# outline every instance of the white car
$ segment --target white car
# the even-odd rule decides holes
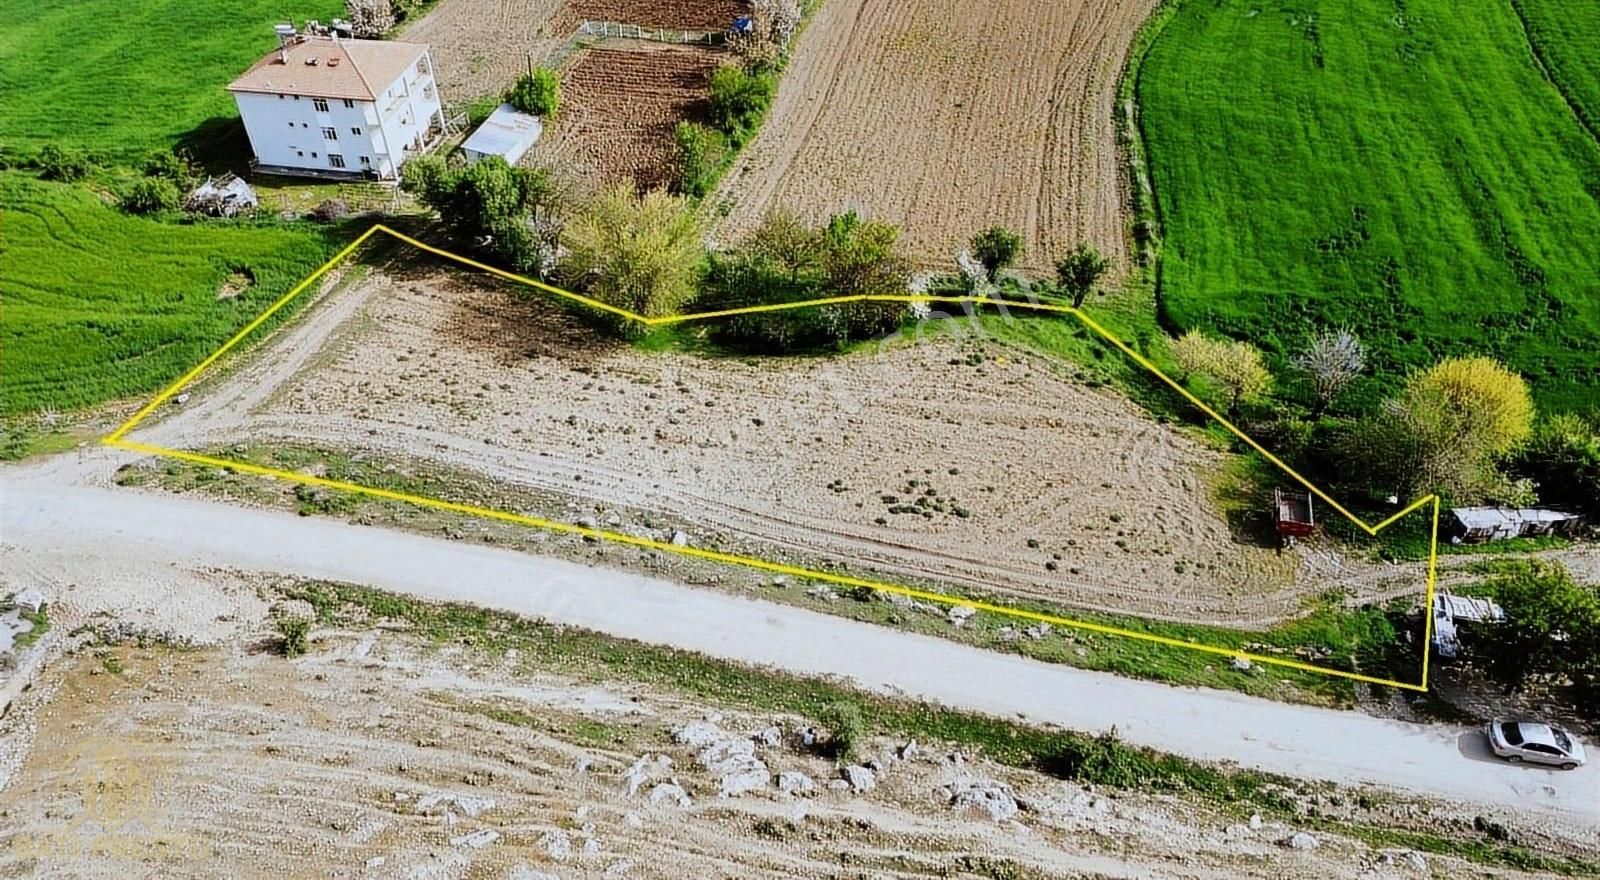
[[[1497,720],[1491,722],[1488,727],[1488,737],[1494,753],[1512,763],[1530,762],[1556,766],[1568,770],[1574,769],[1586,762],[1583,744],[1562,728],[1540,722]]]

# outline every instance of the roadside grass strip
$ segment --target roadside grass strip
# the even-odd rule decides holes
[[[284,295],[221,346],[153,398],[101,441],[105,445],[160,457],[436,509],[683,556],[736,565],[851,588],[862,588],[950,606],[963,606],[1009,618],[1091,632],[1412,691],[1428,692],[1432,615],[1425,612],[1420,675],[1415,683],[1324,667],[1302,661],[1180,639],[891,583],[810,569],[755,557],[663,542],[654,539],[327,478],[130,440],[126,436],[168,401],[375,235],[381,234],[452,262],[651,327],[763,312],[859,302],[891,302],[1019,309],[1068,315],[1150,373],[1278,469],[1371,537],[1412,513],[1426,510],[1431,519],[1424,609],[1431,609],[1435,593],[1440,499],[1429,493],[1374,525],[1358,517],[1152,363],[1081,310],[1067,305],[977,296],[867,295],[827,298],[679,315],[647,317],[435,247],[379,224],[374,225]]]

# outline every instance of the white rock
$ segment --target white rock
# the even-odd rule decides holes
[[[469,817],[475,818],[482,813],[494,808],[496,804],[494,799],[441,792],[434,792],[419,798],[415,805],[417,812],[426,813],[443,804],[446,808],[445,813],[447,817],[453,815],[451,807]]]
[[[992,821],[998,823],[1009,821],[1019,813],[1019,807],[1015,798],[1002,784],[988,780],[976,780],[955,792],[950,802],[955,809],[976,812],[986,816]]]
[[[914,739],[907,742],[899,748],[898,753],[899,758],[903,761],[907,761],[911,760],[917,756],[919,752],[919,748],[917,743]]]
[[[1248,671],[1253,667],[1253,663],[1246,657],[1236,656],[1231,659],[1230,664],[1235,670],[1244,671]]]
[[[669,757],[662,755],[651,756],[647,754],[639,758],[624,774],[624,779],[629,796],[636,795],[641,786],[655,776],[664,775],[672,767],[672,761]]]
[[[622,521],[621,517],[616,514],[610,514],[605,521],[608,527],[617,527],[621,525]]]
[[[378,856],[367,859],[364,864],[365,868],[370,870],[383,866],[386,862],[386,857]]]
[[[850,787],[850,783],[842,779],[834,779],[829,782],[828,787],[830,790],[839,791],[848,790]]]
[[[593,758],[589,756],[581,756],[574,762],[573,775],[584,775],[593,764]]]
[[[757,733],[752,737],[756,742],[767,747],[774,748],[781,746],[782,742],[782,733],[781,728],[776,725],[772,725]]]
[[[728,735],[714,722],[695,720],[672,732],[676,742],[698,748],[702,748],[717,742],[727,739]]]
[[[660,783],[652,789],[649,796],[649,800],[652,804],[671,803],[681,808],[688,808],[691,804],[691,800],[686,791],[679,785],[672,783]]]
[[[807,774],[796,771],[785,771],[778,774],[777,781],[778,790],[786,794],[810,794],[817,788],[814,780]]]
[[[621,860],[607,867],[604,873],[604,877],[609,878],[618,878],[627,876],[632,871],[635,866],[634,862],[627,860]]]
[[[178,394],[174,399],[174,402],[179,405],[183,405],[187,403],[191,396],[188,392]]]
[[[629,811],[624,816],[624,821],[630,828],[639,829],[644,826],[644,820],[638,813]]]
[[[1024,628],[1023,633],[1031,639],[1036,640],[1044,639],[1051,631],[1051,625],[1047,623],[1040,623],[1036,625]]]
[[[876,775],[869,768],[859,765],[849,765],[842,770],[842,776],[852,790],[858,792],[864,792],[872,790],[876,785]]]
[[[957,605],[949,608],[946,616],[951,623],[956,626],[961,626],[977,612],[974,607],[966,605]]]
[[[585,855],[597,855],[601,850],[601,845],[598,839],[593,837],[585,838],[582,851]]]
[[[1263,819],[1259,813],[1255,813],[1250,816],[1248,823],[1250,830],[1260,830],[1263,825]]]
[[[675,531],[672,536],[670,542],[674,546],[682,547],[687,546],[689,542],[688,537],[683,531]]]
[[[594,516],[582,516],[576,522],[577,525],[586,529],[596,529],[598,526],[598,522]]]
[[[1279,842],[1281,846],[1298,850],[1312,850],[1317,848],[1319,842],[1311,833],[1301,831],[1295,833]]]
[[[497,841],[501,837],[500,833],[491,829],[483,829],[460,837],[451,838],[450,843],[457,846],[465,846],[476,849],[481,848]]]
[[[565,831],[558,829],[554,829],[543,834],[539,841],[539,846],[552,858],[558,861],[564,861],[572,856],[571,839]]]

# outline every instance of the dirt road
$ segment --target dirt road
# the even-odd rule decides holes
[[[845,676],[870,689],[1093,732],[1115,727],[1129,741],[1176,753],[1297,776],[1372,785],[1545,816],[1572,835],[1590,839],[1600,831],[1600,764],[1569,772],[1503,765],[1488,757],[1481,735],[1473,730],[1415,725],[1210,691],[1177,688],[1034,662],[777,605],[686,588],[673,583],[496,549],[196,500],[74,484],[60,456],[43,466],[0,471],[1,570],[32,572],[57,590],[93,588],[78,572],[95,560],[115,560],[128,577],[160,581],[178,574],[221,568],[348,581],[427,598],[472,602],[618,635],[802,673]],[[82,469],[102,470],[120,457],[96,451]]]

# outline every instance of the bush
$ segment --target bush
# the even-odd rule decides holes
[[[53,144],[48,144],[41,149],[35,162],[43,179],[72,182],[84,179],[93,169],[92,164],[83,152],[64,149]]]
[[[561,100],[561,86],[559,77],[555,71],[542,66],[520,76],[517,82],[505,95],[505,100],[519,111],[541,117],[553,118],[558,114]]]
[[[680,121],[673,132],[676,145],[675,169],[678,192],[701,199],[711,191],[720,175],[728,155],[726,138],[719,132],[702,125]]]
[[[1000,271],[1014,264],[1023,252],[1023,241],[1018,234],[999,226],[993,226],[976,234],[971,241],[971,253],[984,268],[990,282],[996,281]]]
[[[275,627],[281,637],[280,648],[284,656],[292,658],[303,655],[306,651],[311,621],[303,618],[280,617],[275,622]]]
[[[126,213],[143,215],[175,210],[179,207],[181,196],[176,184],[171,180],[164,177],[147,177],[136,180],[120,200],[120,206]]]
[[[609,306],[643,317],[658,317],[676,314],[695,294],[700,266],[705,254],[701,239],[702,229],[692,204],[686,198],[658,190],[640,195],[630,181],[603,192],[565,225],[560,238],[567,252],[561,268],[569,283],[586,291],[589,296]],[[634,336],[644,329],[638,321],[611,311],[596,312],[604,326],[622,335]]]
[[[860,708],[855,702],[839,701],[825,706],[818,719],[828,732],[827,749],[829,756],[839,761],[849,761],[855,758],[857,749],[865,735],[866,725]]]
[[[770,105],[776,89],[776,78],[767,70],[752,72],[738,65],[726,65],[713,72],[710,81],[710,117],[714,126],[728,137],[731,146],[738,148],[753,134]]]
[[[311,212],[313,219],[326,223],[345,217],[349,212],[349,205],[341,199],[330,198],[322,201]]]
[[[144,174],[149,177],[158,177],[170,180],[179,187],[184,187],[193,176],[188,162],[182,157],[170,151],[159,150],[151,153],[147,156],[142,169]]]

